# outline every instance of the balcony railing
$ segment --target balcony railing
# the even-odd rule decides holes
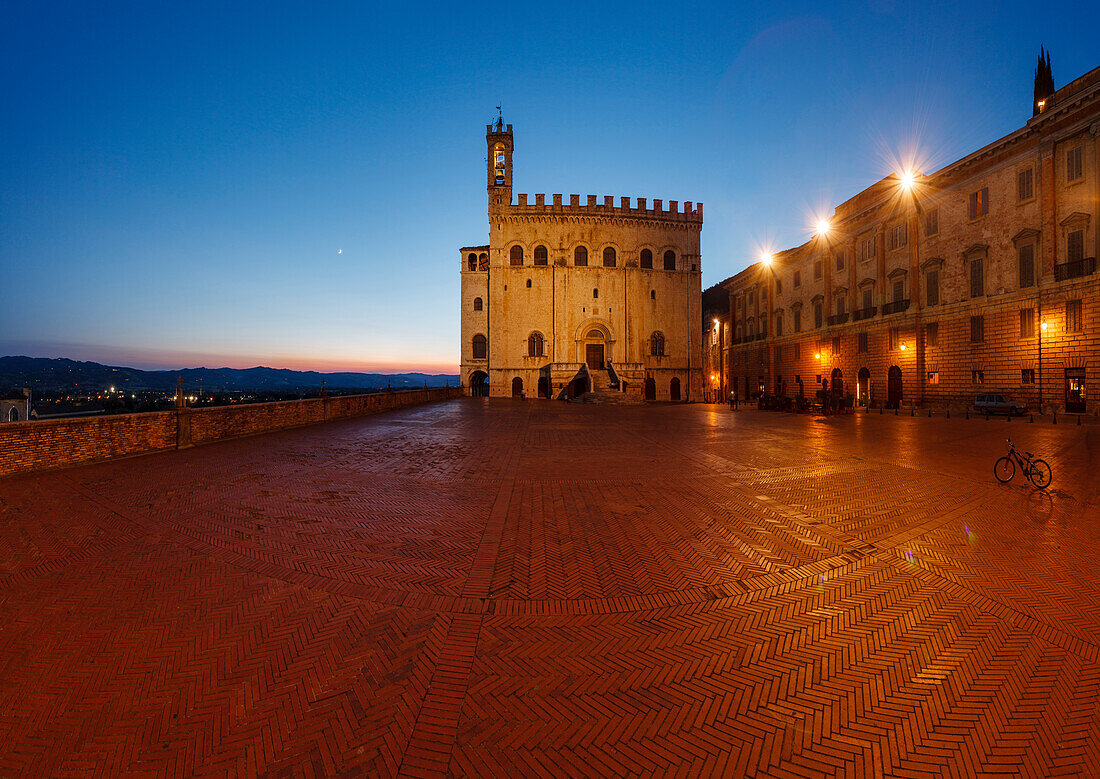
[[[830,326],[844,324],[848,321],[849,316],[847,312],[842,314],[833,315],[828,317],[828,325]]]
[[[1054,265],[1055,281],[1061,281],[1090,275],[1094,273],[1096,269],[1096,257],[1091,257],[1075,261]]]
[[[852,316],[853,321],[859,321],[873,317],[877,313],[878,309],[876,305],[854,310],[853,309]]]
[[[906,299],[904,300],[894,301],[887,303],[882,306],[882,311],[883,315],[887,315],[904,311],[908,309],[910,305],[910,300]]]

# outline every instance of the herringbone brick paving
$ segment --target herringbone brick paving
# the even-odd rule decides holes
[[[1100,488],[1095,477],[1098,428],[880,416],[814,418],[696,406],[643,408],[468,400],[0,482],[0,775],[671,775],[785,776],[1100,775]],[[1052,462],[1056,481],[1047,493],[992,481],[991,468],[1007,434]]]

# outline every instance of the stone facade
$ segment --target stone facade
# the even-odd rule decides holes
[[[699,399],[702,387],[700,308],[701,292],[700,247],[702,204],[639,200],[588,197],[583,204],[575,194],[565,203],[561,195],[512,197],[513,128],[500,122],[487,127],[489,243],[461,248],[461,376],[468,394],[497,396],[572,397],[591,390],[618,391],[640,399],[689,400]]]
[[[1100,367],[1100,277],[1095,273],[1100,244],[1100,76],[1099,67],[1049,96],[1037,94],[1034,115],[1025,126],[929,176],[890,175],[836,208],[826,230],[803,245],[775,255],[722,282],[729,293],[733,343],[722,379],[744,398],[762,393],[812,396],[825,385],[858,402],[888,407],[971,405],[977,393],[1002,393],[1037,410],[1095,414]]]

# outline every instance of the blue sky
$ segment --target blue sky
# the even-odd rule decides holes
[[[729,4],[661,3],[416,4],[398,3],[97,3],[5,3],[0,22],[0,234],[0,353],[74,357],[143,367],[252,366],[330,369],[455,371],[459,359],[457,247],[486,241],[484,128],[500,102],[515,131],[515,192],[639,196],[704,202],[703,286],[733,274],[754,260],[762,247],[785,248],[805,241],[814,218],[913,157],[929,172],[1020,126],[1029,117],[1033,70],[1040,43],[1050,47],[1057,86],[1100,64],[1100,6],[1092,4],[976,3]]]

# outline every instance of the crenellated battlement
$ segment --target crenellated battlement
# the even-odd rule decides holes
[[[613,196],[604,196],[601,203],[596,195],[588,195],[584,204],[578,194],[570,194],[568,204],[563,203],[563,194],[551,194],[551,203],[546,203],[546,194],[535,194],[533,203],[529,202],[529,194],[518,194],[516,202],[504,207],[510,214],[523,215],[534,215],[615,216],[702,224],[702,204],[689,201],[680,202],[672,199],[666,203],[663,199],[654,199],[651,206],[648,198],[635,198],[633,206],[631,197],[619,197],[619,205],[615,205]]]

